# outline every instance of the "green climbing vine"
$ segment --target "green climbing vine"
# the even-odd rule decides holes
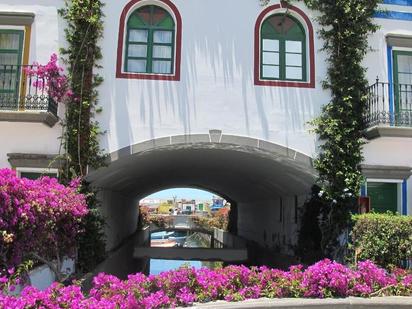
[[[320,225],[320,229],[322,236],[321,247],[324,255],[336,258],[341,257],[339,238],[343,241],[342,236],[348,226],[351,212],[356,206],[356,201],[363,178],[360,166],[363,159],[362,152],[364,123],[363,118],[366,106],[368,82],[365,77],[365,69],[362,65],[362,61],[369,50],[368,36],[377,30],[373,17],[380,0],[304,0],[307,6],[321,13],[318,21],[322,28],[318,33],[324,42],[323,48],[328,54],[328,63],[327,78],[324,82],[324,88],[331,92],[331,101],[323,107],[321,115],[312,122],[315,131],[322,143],[320,147],[320,153],[315,162],[315,166],[318,171],[318,184],[322,190],[318,193],[324,206],[321,211],[322,215]]]
[[[97,168],[104,164],[105,157],[99,145],[99,135],[102,134],[98,124],[94,119],[94,115],[99,112],[97,87],[102,83],[102,78],[93,72],[99,67],[99,61],[102,57],[99,42],[103,34],[103,14],[102,10],[103,4],[101,0],[65,0],[65,7],[58,11],[66,23],[65,35],[68,46],[61,51],[69,72],[69,77],[72,94],[66,105],[66,112],[63,124],[64,131],[62,142],[66,153],[64,166],[61,174],[64,182],[75,177],[85,177],[88,167]],[[79,241],[78,256],[78,264],[80,271],[88,271],[92,269],[104,258],[105,250],[103,231],[104,221],[100,214],[95,194],[88,184],[83,182],[82,190],[88,197],[89,214],[84,223],[85,232]]]
[[[331,92],[331,101],[323,107],[321,115],[311,123],[321,142],[319,155],[315,162],[315,167],[318,171],[317,187],[313,189],[312,196],[305,205],[302,223],[312,225],[311,233],[306,226],[302,226],[298,244],[298,252],[309,252],[308,244],[314,241],[307,238],[316,235],[321,234],[319,245],[314,243],[312,247],[313,251],[320,249],[324,255],[336,258],[343,256],[339,249],[345,247],[338,243],[345,241],[343,235],[349,224],[351,211],[355,209],[363,178],[360,166],[363,159],[362,152],[364,123],[363,118],[366,106],[368,82],[365,77],[365,69],[362,65],[362,61],[369,50],[368,36],[378,29],[372,18],[382,0],[299,0],[304,2],[309,8],[318,11],[321,16],[317,18],[321,28],[318,34],[324,41],[323,50],[327,52],[328,56],[327,60],[328,64],[327,77],[323,83],[324,88]],[[317,217],[316,212],[321,216],[319,226],[313,226],[313,218]],[[260,4],[264,6],[269,4],[270,0],[260,0]],[[292,1],[282,1],[283,7],[287,7]],[[310,255],[317,256],[316,252],[311,252]]]

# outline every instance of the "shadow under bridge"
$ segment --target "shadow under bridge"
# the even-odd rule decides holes
[[[111,154],[108,166],[89,173],[88,180],[100,191],[99,196],[107,223],[106,233],[109,250],[117,247],[123,240],[136,231],[138,216],[138,200],[160,190],[179,187],[189,187],[203,189],[218,194],[230,202],[232,206],[230,218],[231,222],[231,232],[236,236],[268,246],[265,242],[270,242],[269,246],[276,245],[283,230],[288,229],[287,220],[280,221],[278,217],[281,211],[281,215],[292,214],[292,209],[297,197],[306,197],[316,177],[311,158],[304,154],[286,147],[266,141],[242,136],[227,135],[212,131],[208,134],[173,136],[151,140],[121,149]],[[279,232],[272,230],[275,225]]]

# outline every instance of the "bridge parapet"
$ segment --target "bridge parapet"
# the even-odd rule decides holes
[[[214,244],[213,247],[216,248],[224,248],[243,249],[247,247],[247,245],[246,240],[238,236],[232,234],[226,231],[220,229],[214,228],[213,231]]]
[[[197,225],[194,220],[194,216],[192,215],[178,215],[158,214],[155,214],[150,216],[151,225],[154,226],[153,228],[193,228],[197,227]]]
[[[137,243],[134,252],[134,257],[139,258],[174,259],[216,261],[237,262],[248,260],[248,255],[246,241],[239,237],[222,230],[216,228],[210,229],[205,229],[196,225],[193,227],[187,226],[180,226],[178,224],[174,227],[168,227],[164,228],[158,227],[154,229],[150,229],[149,234],[161,231],[183,231],[196,232],[206,234],[211,237],[211,248],[207,248],[165,247],[150,247],[141,243]]]

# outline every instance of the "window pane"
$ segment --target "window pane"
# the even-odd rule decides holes
[[[146,72],[146,60],[128,60],[127,65],[128,71],[131,72]]]
[[[398,70],[399,72],[403,72],[412,73],[412,56],[406,55],[399,55],[397,56],[398,64]]]
[[[262,76],[265,78],[279,78],[279,66],[273,66],[263,65],[262,70],[263,68]]]
[[[0,64],[3,65],[17,65],[18,63],[18,55],[16,54],[0,53]],[[7,69],[10,69],[10,66],[8,66]]]
[[[153,61],[153,73],[157,73],[170,74],[171,72],[171,61],[163,61],[155,60],[157,61]]]
[[[398,80],[399,84],[407,84],[411,85],[412,83],[412,74],[399,73],[398,76]]]
[[[402,91],[399,93],[400,99],[401,108],[405,108],[405,107],[409,109],[411,108],[412,100],[412,90],[411,92],[412,88],[410,87],[403,87],[401,88],[406,89],[406,88],[410,91]]]
[[[169,46],[160,46],[157,45],[153,46],[153,57],[156,58],[172,58],[172,48]]]
[[[298,66],[302,66],[302,55],[300,54],[286,54],[286,65]]]
[[[130,44],[128,48],[128,56],[131,57],[147,57],[147,46],[145,45],[134,45]]]
[[[278,65],[279,63],[279,53],[269,52],[263,52],[263,64],[271,64]]]
[[[263,50],[266,51],[279,51],[279,41],[277,40],[263,39]]]
[[[11,49],[18,50],[19,48],[19,41],[20,35],[18,34],[4,33],[0,33],[0,49]]]
[[[296,67],[286,67],[286,79],[297,79],[301,80],[302,78],[302,68]]]
[[[170,31],[154,31],[153,37],[154,43],[172,43],[172,32]]]
[[[12,71],[8,70],[5,72],[3,71],[3,67],[0,67],[0,88],[3,90],[13,90],[18,88],[17,72],[16,71],[10,72]]]
[[[302,53],[302,42],[298,41],[286,41],[286,52]]]
[[[147,42],[148,38],[148,30],[130,30],[129,35],[129,41],[132,42]]]

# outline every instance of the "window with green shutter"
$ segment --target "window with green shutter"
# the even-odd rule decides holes
[[[20,175],[21,178],[25,178],[33,180],[39,179],[39,178],[43,177],[58,178],[58,177],[57,173],[49,173],[31,172],[21,172]]]
[[[261,29],[260,52],[260,78],[264,80],[306,81],[307,81],[306,65],[306,37],[304,28],[294,17],[283,14],[276,14],[267,18],[262,24]]]
[[[18,105],[18,98],[20,83],[21,70],[24,36],[24,30],[18,30],[0,29],[0,94],[2,102],[7,102],[8,105],[3,107],[15,109]],[[1,104],[2,108],[3,104]]]
[[[383,213],[390,211],[394,213],[398,211],[398,185],[399,184],[395,183],[368,182],[367,183],[367,194],[370,198],[371,208],[374,212]]]
[[[175,23],[173,18],[167,11],[160,7],[153,5],[149,5],[138,8],[131,14],[127,22],[126,44],[124,68],[125,72],[140,73],[163,74],[173,74],[175,45]]]

